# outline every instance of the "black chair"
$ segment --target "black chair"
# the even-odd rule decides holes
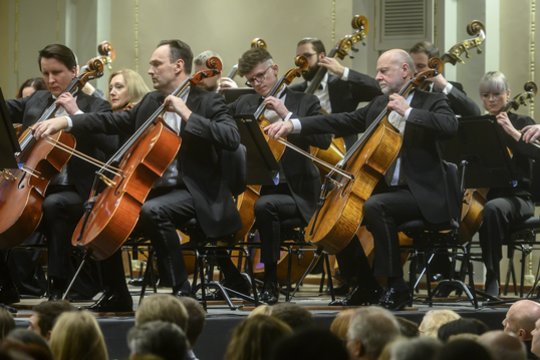
[[[433,295],[444,292],[448,293],[448,289],[453,289],[464,292],[475,308],[479,308],[474,284],[473,269],[470,259],[470,243],[460,244],[458,235],[459,223],[454,219],[450,223],[436,225],[430,224],[423,219],[416,219],[402,224],[398,227],[398,231],[404,233],[413,239],[412,245],[401,247],[410,252],[412,256],[409,277],[411,295],[413,295],[419,284],[423,275],[425,274],[427,291],[427,298],[429,306],[433,305]],[[457,166],[452,163],[444,162],[451,198],[455,202],[455,206],[460,210],[463,194],[463,172],[459,174]],[[431,289],[431,279],[430,264],[437,253],[448,254],[451,258],[449,272],[449,278],[440,281],[435,289]],[[469,280],[469,286],[456,276],[455,268],[458,256],[466,267]]]

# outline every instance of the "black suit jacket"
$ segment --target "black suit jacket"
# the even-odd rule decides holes
[[[458,128],[458,121],[450,108],[444,95],[419,91],[415,91],[411,104],[412,110],[408,118],[403,136],[403,144],[401,149],[402,165],[402,170],[407,180],[408,187],[418,203],[423,216],[429,222],[435,224],[447,223],[458,217],[458,209],[455,199],[449,199],[450,190],[449,177],[441,159],[438,140],[455,135]],[[339,136],[351,133],[363,132],[377,117],[385,108],[388,102],[388,97],[384,95],[376,98],[365,107],[353,112],[300,119],[302,128],[301,133],[306,134],[331,132]]]
[[[53,99],[49,91],[39,90],[29,97],[7,101],[7,107],[13,123],[22,123],[25,128],[35,123],[40,117],[47,107],[53,103]],[[87,155],[102,161],[108,160],[117,147],[118,141],[117,136],[109,136],[102,134],[97,134],[90,131],[75,135],[76,143],[76,149]],[[94,174],[97,169],[95,166],[74,156],[72,156],[67,165],[67,172],[70,183],[74,185],[76,190],[83,199],[87,199],[93,182]],[[80,110],[86,113],[99,112],[110,112],[111,108],[108,102],[100,98],[88,95],[81,92],[76,95],[77,104]]]
[[[452,90],[446,95],[448,99],[449,104],[454,113],[463,117],[468,116],[479,116],[481,113],[480,109],[476,103],[467,96],[463,88],[462,84],[455,82],[450,82],[453,86]]]
[[[181,134],[182,142],[178,157],[179,176],[193,197],[197,219],[206,236],[215,238],[233,233],[241,228],[241,222],[231,192],[223,178],[220,165],[221,149],[234,150],[239,146],[240,138],[237,127],[220,95],[208,92],[196,87],[192,87],[186,103],[193,113],[187,122],[182,121]],[[146,95],[136,107],[124,112],[83,114],[72,117],[73,124],[72,133],[79,134],[91,131],[105,133],[130,135],[145,122],[162,103],[165,97],[160,93],[155,91]]]
[[[286,148],[280,161],[281,166],[287,180],[291,194],[294,198],[302,216],[307,223],[311,218],[315,210],[321,186],[320,176],[318,170],[310,159],[293,150]],[[293,113],[293,118],[297,118],[301,116],[306,116],[320,114],[320,105],[316,96],[289,90],[286,90],[285,106]],[[323,135],[313,135],[309,136],[299,135],[290,135],[287,140],[302,149],[309,152],[309,145],[314,146],[324,149],[328,148],[331,142],[331,135],[327,134]],[[261,96],[255,94],[241,96],[238,100],[229,105],[233,114],[251,114],[255,112],[262,100]]]

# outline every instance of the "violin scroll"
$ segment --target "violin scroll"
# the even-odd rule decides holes
[[[460,63],[464,63],[464,60],[462,58],[462,54],[465,53],[465,57],[469,59],[469,50],[475,48],[477,49],[477,54],[482,52],[480,45],[484,42],[486,37],[485,32],[485,28],[482,22],[476,20],[467,25],[467,32],[471,35],[476,35],[476,38],[467,39],[451,47],[449,51],[444,54],[441,58],[444,62],[448,62],[454,65],[459,62]]]

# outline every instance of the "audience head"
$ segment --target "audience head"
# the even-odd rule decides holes
[[[510,90],[508,82],[504,74],[498,71],[489,71],[480,79],[479,90],[481,99],[484,107],[487,112],[492,115],[496,115],[503,110],[510,97]]]
[[[141,304],[137,309],[135,313],[135,325],[141,325],[147,322],[159,320],[176,324],[184,331],[187,329],[188,321],[188,313],[182,302],[175,296],[168,294],[155,294],[144,298]]]
[[[278,360],[295,360],[299,359],[322,360],[348,360],[348,352],[343,342],[336,336],[328,330],[316,328],[304,328],[291,335],[284,338],[276,344],[273,359]]]
[[[429,69],[428,63],[431,58],[439,56],[439,49],[437,48],[431,43],[427,41],[421,41],[412,46],[409,52],[414,62],[416,72],[424,71]]]
[[[351,359],[377,359],[386,344],[394,340],[400,336],[400,332],[399,325],[393,314],[387,310],[376,306],[371,306],[358,309],[351,320],[347,335],[347,345]]]
[[[133,70],[129,69],[122,69],[112,73],[109,78],[109,84],[108,99],[111,105],[113,111],[122,110],[139,102],[145,94],[149,92],[149,88],[139,74]]]
[[[420,337],[415,339],[405,338],[400,338],[388,344],[384,349],[378,360],[432,360],[440,350],[442,347],[442,343],[437,339],[429,337]]]
[[[179,300],[184,306],[186,310],[188,315],[188,319],[186,335],[190,345],[190,348],[194,346],[204,327],[205,321],[205,317],[206,313],[202,305],[196,300],[190,297],[180,297]]]
[[[418,337],[419,335],[419,329],[418,324],[410,320],[403,317],[397,316],[396,317],[396,318],[399,324],[401,335],[407,338],[411,338]]]
[[[238,73],[247,79],[246,84],[251,87],[260,95],[265,96],[270,92],[278,77],[278,65],[274,63],[272,57],[268,51],[262,48],[251,48],[242,55],[238,62]]]
[[[72,311],[61,314],[53,327],[50,338],[50,346],[53,354],[56,360],[89,359],[108,359],[108,354],[104,339],[103,334],[93,314],[88,311],[84,310],[82,311]]]
[[[76,310],[74,306],[73,306],[67,301],[61,300],[63,301],[45,301],[33,307],[33,312],[29,320],[28,329],[48,340],[50,337],[52,329],[57,319],[62,313]]]
[[[531,333],[532,337],[531,346],[531,352],[538,357],[540,357],[540,319],[538,319],[535,323],[535,328]]]
[[[426,312],[419,326],[419,331],[422,336],[426,336],[437,337],[437,333],[439,328],[444,324],[451,321],[461,318],[462,317],[453,310],[445,309],[438,309],[434,310],[430,310]]]
[[[532,336],[531,333],[535,327],[535,323],[540,317],[540,304],[531,300],[519,300],[512,305],[508,310],[502,324],[506,333],[514,333],[517,337],[523,341],[531,340]]]
[[[468,334],[481,335],[489,330],[488,326],[483,322],[477,319],[471,318],[459,318],[461,319],[454,320],[442,325],[439,329],[437,335],[440,340],[444,342],[448,341],[451,337],[456,335],[463,334]]]
[[[411,79],[415,71],[413,60],[407,52],[401,49],[393,49],[386,51],[378,58],[376,70],[377,72],[375,78],[378,82],[382,92],[387,95],[398,93],[408,80]]]
[[[491,356],[489,352],[484,346],[480,344],[476,341],[471,339],[456,339],[450,341],[442,346],[440,350],[434,358],[434,360],[448,360],[463,359],[486,360],[492,360]]]
[[[493,360],[525,360],[527,357],[527,352],[524,343],[518,339],[515,335],[499,330],[496,331],[489,331],[481,335],[477,340],[481,344],[490,352]]]
[[[356,309],[351,308],[349,309],[343,310],[338,313],[332,322],[330,326],[330,331],[343,341],[346,342],[347,340],[347,332],[352,318],[356,312]]]
[[[301,328],[309,327],[314,325],[313,317],[311,313],[303,307],[293,303],[286,302],[284,303],[279,303],[272,306],[271,312],[271,316],[280,319],[291,327],[293,331],[297,330]]]
[[[151,321],[137,325],[131,329],[128,334],[128,344],[131,354],[136,356],[147,355],[154,355],[163,360],[171,360],[184,359],[186,355],[188,347],[187,340],[184,331],[177,325],[171,322],[159,321]]]
[[[77,75],[78,69],[76,57],[72,51],[67,47],[61,44],[51,44],[39,51],[38,62],[42,77],[48,89],[54,96],[58,96],[65,91],[73,78]]]
[[[47,88],[42,78],[38,77],[34,78],[30,78],[23,82],[19,88],[16,95],[16,98],[22,98],[27,97],[33,94],[35,91],[40,90],[47,90]]]
[[[308,63],[308,70],[302,73],[302,77],[307,81],[311,81],[314,77],[318,70],[320,66],[318,64],[319,60],[326,56],[326,53],[324,45],[320,39],[308,37],[301,40],[297,43],[296,56],[303,56],[307,59]]]
[[[225,353],[224,359],[229,360],[263,360],[270,359],[274,348],[277,342],[292,333],[292,329],[281,320],[265,315],[255,315],[244,320],[234,329]]]
[[[2,348],[6,350],[9,349],[13,349],[28,355],[35,360],[52,360],[53,356],[49,345],[45,339],[33,331],[25,329],[15,329],[8,334],[3,343]]]
[[[9,332],[15,328],[15,321],[12,314],[5,308],[4,307],[0,307],[0,340],[5,338]]]
[[[181,40],[162,40],[152,54],[149,62],[150,66],[148,73],[151,77],[154,89],[168,95],[174,91],[191,72],[193,56],[190,46]]]
[[[252,317],[258,315],[266,315],[270,316],[272,312],[272,306],[267,304],[261,304],[252,310],[248,315],[248,317]]]

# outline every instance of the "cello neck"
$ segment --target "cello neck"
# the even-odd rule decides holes
[[[318,88],[327,73],[327,69],[323,66],[319,66],[319,68],[316,73],[314,77],[311,81],[308,87],[306,88],[305,93],[310,94],[314,94],[315,92]],[[337,47],[335,47],[329,52],[328,57],[335,57],[335,56],[337,52]]]

